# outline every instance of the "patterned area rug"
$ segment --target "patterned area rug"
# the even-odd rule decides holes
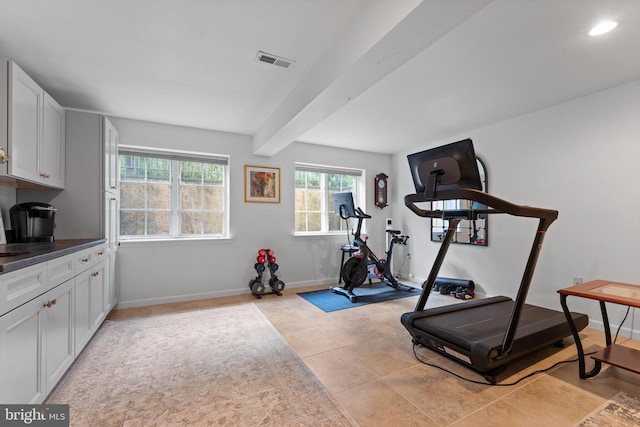
[[[640,425],[640,401],[632,395],[621,392],[606,402],[575,426],[584,427],[636,427]]]
[[[354,424],[321,384],[253,303],[184,313],[119,321],[108,321],[104,324],[48,399],[47,403],[70,404],[71,426],[209,426],[213,425],[254,426],[285,426],[302,425],[348,426]]]

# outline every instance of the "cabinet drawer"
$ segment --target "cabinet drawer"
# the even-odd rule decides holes
[[[103,260],[107,259],[108,252],[108,248],[106,245],[102,244],[94,247],[94,251],[95,263],[99,263]]]
[[[78,252],[75,254],[75,275],[79,274],[85,271],[106,258],[107,253],[106,250],[106,245],[102,244],[95,246],[91,247]]]
[[[75,273],[75,263],[74,265],[75,258],[74,254],[64,256],[54,259],[47,262],[47,268],[48,288],[50,289],[74,277]]]
[[[27,267],[0,275],[0,315],[1,315],[21,305],[42,294],[48,289],[47,272],[47,263],[42,263]]]
[[[75,273],[76,275],[90,268],[94,260],[93,252],[92,247],[78,252],[74,254],[75,258]]]

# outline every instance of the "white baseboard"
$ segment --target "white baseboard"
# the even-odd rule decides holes
[[[247,294],[251,294],[251,290],[247,286],[241,288],[192,294],[176,295],[161,297],[119,301],[116,307],[118,309],[138,307],[189,301],[212,298],[233,296]],[[288,289],[292,289],[316,285],[327,285],[336,283],[338,279],[325,279],[323,280],[314,280],[289,283],[285,282],[285,288],[283,293],[286,293]],[[268,285],[266,290],[269,290]]]

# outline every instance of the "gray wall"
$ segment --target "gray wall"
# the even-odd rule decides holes
[[[473,139],[477,155],[483,159],[487,167],[490,193],[507,200],[520,204],[557,209],[560,216],[547,233],[530,292],[528,302],[560,310],[558,289],[571,286],[573,277],[581,277],[585,281],[601,279],[635,283],[640,283],[640,200],[637,187],[637,173],[640,154],[640,80],[569,102],[416,148],[413,152],[468,137]],[[495,215],[489,218],[489,247],[453,245],[441,271],[442,276],[466,278],[476,281],[482,294],[515,296],[538,223],[534,220]],[[424,281],[440,245],[429,241],[428,220],[417,217],[407,209],[395,209],[396,223],[411,232],[410,247],[413,274]],[[394,205],[401,206],[403,195],[414,192],[405,153],[393,157],[393,171],[401,189],[394,195]],[[597,304],[569,298],[570,307],[588,313],[594,323],[601,320]],[[622,308],[612,306],[609,319],[615,324],[623,319]]]
[[[640,282],[639,255],[640,209],[635,182],[636,163],[640,155],[640,80],[543,110],[418,147],[406,153],[389,156],[295,143],[271,159],[251,155],[251,137],[116,118],[112,119],[124,144],[209,152],[231,155],[231,238],[223,240],[123,243],[119,253],[119,277],[122,307],[243,293],[248,293],[248,282],[254,275],[254,252],[261,247],[275,248],[281,268],[280,275],[289,288],[310,284],[335,282],[338,273],[339,249],[347,237],[293,237],[293,177],[295,161],[366,169],[367,210],[374,218],[367,223],[375,251],[384,252],[384,218],[393,217],[395,226],[410,235],[409,246],[398,252],[397,262],[408,252],[412,258],[402,269],[422,281],[427,276],[439,245],[429,241],[429,224],[403,207],[403,195],[413,192],[406,154],[471,136],[477,152],[487,165],[490,193],[513,202],[560,210],[559,218],[548,232],[529,295],[529,302],[559,310],[557,289],[571,285],[572,277],[581,277],[586,281],[599,278],[634,283]],[[100,233],[99,173],[87,166],[88,160],[100,163],[99,115],[69,112],[67,154],[68,175],[66,191],[18,190],[18,200],[52,201],[60,206],[57,235],[68,237],[93,237]],[[536,221],[497,215],[490,218],[489,247],[453,246],[440,275],[474,279],[481,294],[514,296],[533,237]],[[282,169],[281,204],[243,203],[243,164],[275,166]],[[373,205],[373,177],[382,171],[390,175],[390,206],[381,211]],[[597,306],[588,301],[570,300],[571,307],[589,314],[595,327],[601,318]],[[610,314],[614,324],[623,318],[622,308],[612,307]],[[7,205],[11,202],[12,188],[2,193]],[[86,206],[86,210],[64,210],[65,205]]]
[[[337,280],[341,245],[347,242],[347,234],[329,237],[324,236],[294,237],[294,161],[365,169],[366,191],[368,202],[363,208],[374,217],[366,223],[375,252],[384,252],[384,219],[391,216],[390,207],[382,211],[373,205],[373,177],[380,172],[390,174],[391,156],[295,143],[272,158],[252,156],[250,136],[182,127],[118,118],[110,118],[120,134],[120,144],[223,154],[230,156],[230,238],[217,240],[144,242],[122,241],[118,255],[118,281],[120,288],[120,307],[124,307],[245,293],[249,292],[248,283],[256,274],[253,266],[257,249],[274,248],[280,267],[279,276],[287,285],[287,289],[308,284],[333,283]],[[42,190],[19,190],[19,201],[34,200],[52,203],[58,208],[56,238],[101,237],[101,184],[100,115],[69,110],[67,117],[67,185],[64,191]],[[281,204],[244,203],[244,164],[281,167]]]
[[[56,216],[56,227],[54,233],[56,239],[91,238],[104,237],[101,225],[102,199],[102,182],[101,117],[96,114],[69,110],[66,114],[66,175],[65,190],[18,189],[18,202],[38,201],[52,204],[57,209]]]
[[[0,185],[0,214],[2,218],[3,224],[5,230],[11,229],[9,210],[16,202],[16,189],[12,187]]]

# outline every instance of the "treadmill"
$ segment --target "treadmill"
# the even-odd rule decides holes
[[[512,360],[551,344],[561,345],[563,338],[573,335],[563,312],[539,307],[525,303],[545,234],[549,226],[558,216],[558,211],[514,204],[491,195],[483,191],[472,141],[468,139],[407,156],[417,193],[404,196],[405,205],[418,216],[426,218],[439,218],[448,221],[448,228],[414,311],[402,315],[401,321],[412,337],[413,343],[428,347],[480,373],[491,383],[495,383],[495,376]],[[479,215],[505,214],[539,220],[534,240],[515,299],[505,296],[497,296],[439,307],[424,309],[459,222],[464,219],[475,220]],[[431,201],[468,200],[469,209],[446,210],[431,210]],[[588,325],[588,316],[580,313],[570,313],[579,332]],[[429,208],[424,209],[416,204],[425,202]]]

